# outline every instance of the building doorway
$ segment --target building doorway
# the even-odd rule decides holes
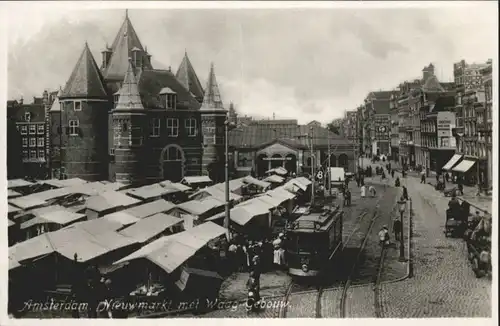
[[[179,182],[184,176],[184,153],[181,147],[174,144],[172,144],[165,147],[162,151],[160,161],[161,159],[161,175],[164,180],[169,180],[173,182]]]
[[[268,169],[268,161],[265,159],[269,157],[265,154],[259,154],[256,161],[256,168],[257,176],[264,176],[266,172]]]
[[[347,172],[349,167],[348,164],[348,156],[346,154],[343,154],[339,155],[339,160],[338,158],[339,163],[339,167],[342,167]]]
[[[336,156],[332,154],[330,157],[330,167],[337,167],[337,160]]]
[[[297,173],[297,159],[296,155],[292,154],[287,154],[285,158],[286,159],[284,168],[288,171],[288,174]]]
[[[278,167],[282,167],[283,165],[283,157],[279,154],[274,154],[273,156],[272,154],[270,168],[273,169]]]

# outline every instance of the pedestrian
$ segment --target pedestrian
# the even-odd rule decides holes
[[[366,194],[366,189],[365,185],[362,185],[361,188],[361,198],[365,198]]]
[[[400,180],[398,176],[395,181],[395,187],[400,187]]]
[[[401,221],[398,219],[396,219],[393,224],[393,231],[395,235],[395,240],[399,241],[401,237],[402,233],[402,228]]]
[[[407,188],[404,186],[403,187],[403,194],[402,196],[404,200],[409,200]]]
[[[230,270],[233,271],[237,268],[237,264],[238,260],[237,256],[238,252],[238,248],[236,244],[233,242],[232,241],[228,249],[228,256],[229,260]]]
[[[391,170],[390,174],[391,172],[391,177],[394,178],[395,172],[396,171],[392,170]]]
[[[379,242],[382,247],[389,245],[389,233],[386,225],[384,225],[378,234],[379,238]]]
[[[359,173],[356,177],[356,181],[358,189],[360,186],[360,178]]]
[[[448,172],[445,173],[445,178],[446,182],[449,182],[450,177]]]
[[[351,204],[351,193],[349,189],[348,188],[345,192],[344,197],[344,206],[350,206]]]
[[[423,169],[420,174],[421,174],[421,182],[419,183],[423,184],[421,183],[425,184],[426,179],[425,175],[425,171]]]
[[[372,198],[376,196],[376,190],[373,186],[369,186],[369,190],[368,190]]]
[[[463,191],[463,187],[462,180],[459,180],[458,183],[458,190],[462,196],[464,195]]]

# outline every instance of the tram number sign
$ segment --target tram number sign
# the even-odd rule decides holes
[[[318,180],[319,178],[320,180],[323,179],[324,176],[322,171],[319,171],[316,176]]]

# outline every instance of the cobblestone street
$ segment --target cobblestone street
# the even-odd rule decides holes
[[[476,278],[467,260],[467,249],[463,240],[459,239],[446,238],[443,232],[448,199],[429,190],[429,185],[420,184],[418,179],[406,178],[405,182],[413,202],[414,217],[413,238],[414,277],[401,282],[381,284],[381,296],[382,316],[390,318],[447,317],[491,317],[491,281],[486,278],[480,279]]]

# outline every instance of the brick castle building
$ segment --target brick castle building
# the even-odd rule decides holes
[[[57,171],[64,179],[77,177],[87,180],[111,180],[129,184],[142,184],[168,179],[177,181],[187,175],[209,175],[215,181],[223,179],[224,127],[227,113],[221,100],[213,65],[208,76],[207,86],[204,90],[186,53],[176,74],[169,70],[160,70],[152,67],[151,56],[141,43],[127,14],[111,46],[102,50],[102,60],[100,68],[86,44],[65,86],[60,92],[56,104],[49,110],[50,116],[52,172]]]

